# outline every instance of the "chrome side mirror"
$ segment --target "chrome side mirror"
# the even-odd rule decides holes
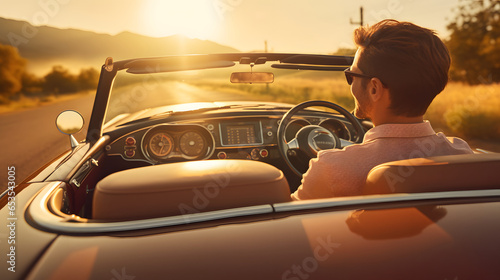
[[[68,110],[60,113],[56,119],[56,126],[60,132],[64,134],[69,135],[71,147],[74,148],[78,145],[78,141],[72,135],[82,130],[84,123],[84,119],[81,114],[76,111],[72,110]]]

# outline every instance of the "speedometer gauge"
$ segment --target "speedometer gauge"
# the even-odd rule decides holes
[[[204,138],[197,132],[193,131],[188,131],[181,136],[179,141],[179,145],[181,152],[188,156],[192,157],[196,157],[201,155],[205,149],[206,145]]]
[[[155,156],[160,157],[164,157],[168,155],[172,150],[173,144],[173,140],[171,136],[166,133],[162,132],[160,132],[155,134],[150,138],[149,143],[149,149],[151,153]]]

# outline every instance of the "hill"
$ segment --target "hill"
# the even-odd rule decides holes
[[[21,55],[29,61],[28,68],[39,75],[48,72],[53,65],[58,64],[70,68],[79,69],[85,67],[92,67],[99,68],[103,63],[106,57],[112,56],[115,61],[129,58],[198,53],[217,53],[238,52],[236,49],[205,40],[193,39],[180,35],[176,35],[160,38],[149,37],[129,32],[125,32],[115,35],[104,34],[74,29],[63,29],[47,26],[34,26],[24,21],[13,20],[0,17],[0,44],[14,45],[18,48]]]

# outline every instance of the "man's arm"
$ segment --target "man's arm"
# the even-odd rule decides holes
[[[318,155],[318,157],[310,160],[308,171],[303,175],[302,184],[291,196],[292,200],[301,200],[308,199],[327,198],[332,197],[333,193],[332,189],[334,184],[333,178],[335,178],[335,162],[332,160],[337,152],[341,152],[338,150],[331,150],[327,151],[321,151]]]

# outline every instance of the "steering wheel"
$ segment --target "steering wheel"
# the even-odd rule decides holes
[[[356,143],[361,143],[364,135],[364,131],[362,126],[358,119],[354,117],[351,113],[342,107],[332,102],[318,100],[314,100],[301,103],[290,109],[282,118],[279,125],[277,134],[279,151],[285,162],[296,175],[302,177],[303,173],[298,170],[289,159],[289,152],[295,150],[300,150],[306,154],[309,158],[314,158],[320,150],[340,148]],[[285,130],[293,116],[298,112],[306,108],[317,106],[333,109],[343,115],[353,126],[356,132],[356,137],[353,142],[339,138],[337,135],[322,127],[317,125],[308,125],[300,129],[292,140],[287,142],[285,138]]]

